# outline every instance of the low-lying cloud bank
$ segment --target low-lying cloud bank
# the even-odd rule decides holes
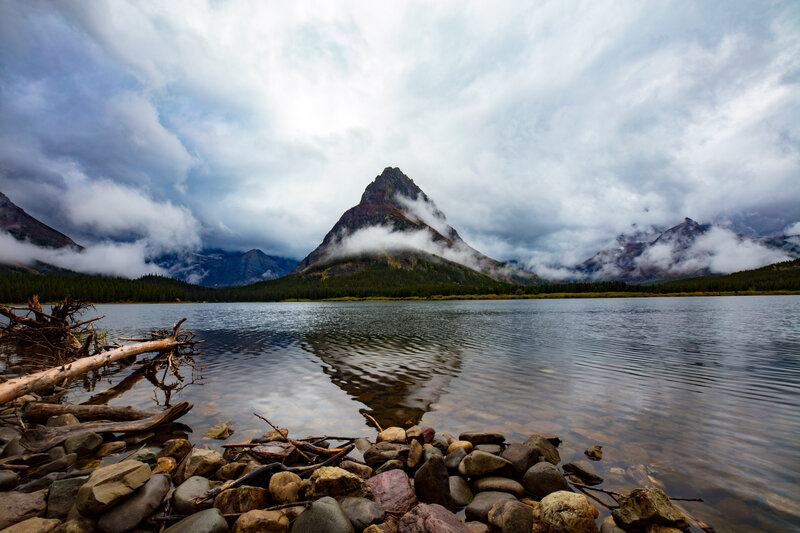
[[[25,241],[19,241],[8,233],[0,231],[0,259],[4,263],[12,264],[31,265],[40,262],[81,273],[135,278],[148,274],[166,274],[165,270],[146,260],[148,245],[145,241],[126,243],[104,242],[88,246],[79,251],[72,248],[53,249],[40,247]]]

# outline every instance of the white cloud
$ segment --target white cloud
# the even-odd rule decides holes
[[[800,235],[800,221],[799,221],[786,227],[783,232],[786,235]]]
[[[117,276],[135,278],[147,274],[157,274],[166,275],[165,271],[156,265],[146,262],[147,244],[140,241],[129,243],[104,242],[89,246],[81,251],[69,248],[53,249],[40,247],[27,242],[18,241],[8,233],[0,231],[0,261],[4,263],[30,265],[37,261],[81,273]]]

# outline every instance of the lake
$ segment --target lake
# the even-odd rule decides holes
[[[182,421],[194,427],[193,442],[213,423],[231,422],[238,432],[230,440],[240,442],[263,432],[266,425],[252,414],[258,412],[298,436],[331,434],[374,437],[375,432],[363,412],[376,418],[382,426],[421,424],[454,434],[471,429],[499,430],[509,439],[523,439],[536,430],[557,433],[564,441],[560,449],[564,460],[584,458],[582,451],[592,444],[603,445],[604,459],[594,464],[608,489],[627,490],[636,486],[624,469],[639,464],[672,496],[703,497],[706,503],[684,503],[688,510],[720,531],[796,531],[800,516],[800,297],[796,296],[478,301],[339,302],[325,303],[100,305],[96,313],[108,315],[99,325],[113,336],[136,336],[153,329],[168,328],[179,318],[204,342],[196,362],[206,367],[198,372],[182,369],[185,389],[173,392],[171,401],[188,400],[196,406]],[[149,407],[165,402],[164,392],[153,388],[134,364],[91,383],[76,381],[68,399],[78,402],[111,398],[110,404]]]

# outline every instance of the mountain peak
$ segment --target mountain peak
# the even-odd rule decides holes
[[[400,196],[414,200],[420,195],[427,198],[419,187],[397,167],[386,167],[381,174],[376,177],[374,181],[367,186],[361,198],[360,205],[390,205],[402,209],[403,207],[398,201],[397,197]]]
[[[51,248],[58,248],[69,247],[79,250],[83,248],[67,236],[31,216],[10,200],[7,196],[0,192],[0,229],[6,231],[18,240],[26,240],[36,245]]]

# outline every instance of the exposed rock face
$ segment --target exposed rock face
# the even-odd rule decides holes
[[[92,473],[86,483],[81,486],[77,494],[76,505],[81,514],[90,516],[102,513],[146,483],[149,479],[151,473],[149,465],[136,461],[127,460],[122,462],[99,468]]]
[[[436,504],[429,504],[421,503],[402,517],[399,524],[398,533],[469,533],[469,530],[457,516],[443,507]]]
[[[0,229],[9,233],[18,240],[27,240],[35,245],[50,248],[62,248],[67,247],[77,249],[82,249],[72,239],[34,218],[12,202],[8,197],[0,192]]]
[[[584,495],[565,491],[558,491],[543,498],[540,503],[540,520],[553,531],[568,531],[572,533],[598,533],[598,529],[594,519],[600,514],[588,501]]]
[[[689,526],[686,518],[671,502],[666,494],[658,488],[640,488],[618,498],[619,507],[611,512],[616,523],[626,530],[644,527],[650,525],[661,525],[671,527],[689,532]]]

